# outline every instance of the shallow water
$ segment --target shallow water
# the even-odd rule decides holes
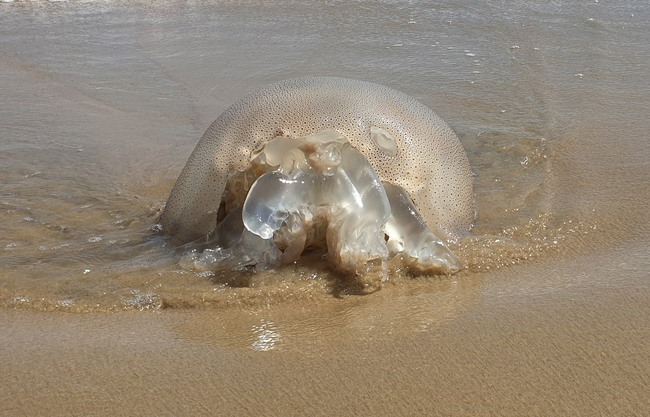
[[[624,245],[641,254],[648,250],[649,144],[650,85],[646,79],[650,65],[650,13],[644,2],[600,3],[453,2],[429,5],[405,2],[333,2],[315,5],[287,2],[196,2],[129,2],[11,3],[0,5],[0,252],[0,307],[43,310],[96,311],[133,309],[242,307],[294,302],[303,307],[360,291],[358,287],[330,273],[315,253],[296,266],[264,273],[197,273],[180,269],[178,252],[156,232],[157,216],[183,165],[205,129],[225,108],[250,91],[276,80],[305,75],[334,75],[377,82],[413,95],[443,117],[461,137],[475,174],[477,218],[472,235],[452,246],[467,268],[453,277],[411,277],[395,274],[382,291],[424,306],[459,286],[476,289],[496,269],[531,263],[553,266],[555,262]],[[465,302],[475,297],[475,290],[463,291]],[[632,271],[644,273],[642,262]]]

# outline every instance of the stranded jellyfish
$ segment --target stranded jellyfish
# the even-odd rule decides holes
[[[193,267],[200,269],[218,268],[220,264],[231,268],[276,266],[296,261],[307,247],[323,247],[329,262],[339,271],[361,276],[371,269],[385,268],[389,261],[415,272],[450,273],[458,270],[461,264],[446,245],[469,231],[474,217],[472,182],[468,159],[457,137],[445,122],[427,107],[407,95],[381,85],[341,78],[309,77],[282,81],[253,92],[226,110],[206,131],[187,162],[170,195],[160,220],[164,231],[178,243],[201,242],[202,253],[196,252],[188,258]]]

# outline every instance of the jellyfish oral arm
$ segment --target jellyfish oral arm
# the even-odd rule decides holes
[[[337,132],[326,130],[315,135],[292,140],[282,137],[275,137],[254,157],[248,169],[252,172],[264,172],[253,183],[248,191],[239,188],[245,203],[231,212],[218,226],[212,236],[212,241],[218,249],[218,255],[210,248],[203,257],[192,254],[195,269],[211,269],[224,260],[237,267],[252,265],[262,268],[296,261],[308,244],[327,247],[327,259],[339,271],[355,275],[365,275],[369,270],[377,269],[384,274],[389,260],[416,272],[455,272],[461,265],[444,243],[429,230],[406,191],[401,187],[381,181],[365,157]],[[315,229],[321,225],[326,227],[325,242],[317,242]]]

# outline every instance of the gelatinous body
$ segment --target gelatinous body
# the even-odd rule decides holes
[[[283,81],[260,89],[231,106],[209,127],[192,154],[173,189],[161,218],[164,231],[182,244],[212,234],[214,239],[230,242],[218,246],[216,251],[236,252],[241,245],[224,236],[237,236],[242,229],[241,242],[252,240],[275,241],[277,246],[254,256],[285,262],[297,258],[304,247],[325,229],[328,256],[340,269],[359,272],[359,265],[398,254],[405,262],[420,270],[455,270],[459,265],[440,238],[451,241],[468,231],[474,218],[472,184],[469,163],[458,139],[446,123],[425,106],[408,96],[384,86],[341,78],[309,77]],[[220,208],[237,221],[217,226]],[[322,228],[318,219],[326,219]],[[262,261],[253,258],[250,264]]]
[[[328,259],[338,270],[355,275],[364,275],[373,269],[385,274],[388,259],[396,259],[397,264],[416,271],[452,272],[459,269],[459,263],[446,245],[429,230],[405,190],[398,186],[382,182],[366,158],[336,131],[326,130],[315,135],[294,139],[276,137],[254,155],[247,169],[233,173],[229,179],[224,196],[225,210],[230,212],[219,224],[209,240],[200,242],[202,247],[210,247],[201,254],[193,252],[184,258],[190,267],[198,269],[212,269],[224,264],[236,268],[251,265],[262,267],[274,266],[295,261],[307,246],[326,246]]]

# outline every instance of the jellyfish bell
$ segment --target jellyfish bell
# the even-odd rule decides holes
[[[469,231],[474,215],[471,175],[466,155],[458,139],[448,126],[429,109],[406,95],[379,85],[340,78],[310,77],[284,81],[258,90],[232,106],[211,125],[197,146],[175,185],[161,218],[164,232],[183,243],[199,238],[214,246],[185,257],[184,263],[198,269],[247,266],[272,267],[297,260],[305,248],[316,245],[326,248],[327,258],[336,269],[346,273],[362,275],[372,268],[386,269],[387,262],[397,263],[413,271],[450,273],[458,270],[461,265],[445,243]]]

